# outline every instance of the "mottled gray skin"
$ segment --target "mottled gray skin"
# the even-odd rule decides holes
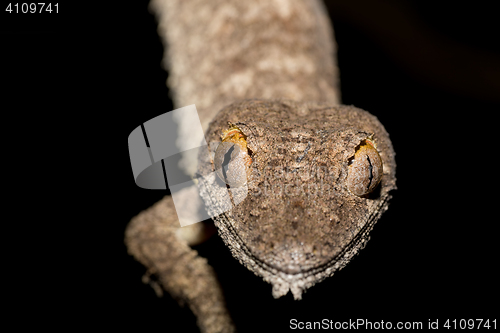
[[[278,298],[291,290],[296,299],[300,299],[303,291],[343,267],[368,239],[368,233],[387,206],[390,190],[395,188],[394,152],[386,132],[376,118],[354,107],[340,106],[339,82],[332,27],[320,0],[151,0],[151,8],[158,20],[158,31],[166,48],[164,64],[169,71],[169,85],[176,108],[196,103],[203,129],[213,120],[206,141],[220,141],[220,136],[228,121],[237,124],[246,135],[253,160],[246,188],[232,190],[232,201],[244,200],[233,209],[215,219],[220,234],[236,258],[252,271],[273,285],[273,295]],[[163,289],[193,310],[201,332],[234,332],[235,328],[225,304],[222,291],[214,271],[188,244],[184,235],[190,232],[191,226],[180,228],[171,195],[136,216],[128,225],[125,240],[129,253],[147,267],[146,277],[155,274]],[[345,184],[349,161],[360,142],[371,135],[383,160],[384,172],[381,184],[373,194],[365,198],[356,197],[348,191]],[[215,187],[218,176],[211,174],[199,189],[210,211],[222,203]],[[201,159],[200,172],[205,175],[213,170],[210,160],[210,152]],[[190,175],[197,171],[195,155],[193,161],[187,156],[184,166]],[[179,130],[183,138],[190,139],[191,123],[180,124]],[[294,185],[306,189],[304,194],[279,193],[271,189],[292,190]],[[226,107],[233,102],[249,98],[265,98],[269,101],[245,101]],[[323,192],[309,194],[309,189],[322,183]],[[185,192],[186,202],[195,197],[189,188]],[[290,170],[282,177],[276,177],[275,171]],[[317,171],[316,166],[321,170],[312,177],[308,171]],[[315,103],[299,103],[290,101],[315,101]]]
[[[303,103],[286,100],[248,100],[232,104],[221,111],[210,125],[207,135],[207,142],[220,141],[221,131],[228,128],[228,122],[237,125],[246,136],[249,150],[252,160],[247,186],[232,190],[233,201],[242,201],[231,210],[215,218],[219,233],[231,250],[233,255],[249,269],[273,285],[273,296],[277,298],[291,290],[295,299],[300,299],[303,291],[345,266],[367,241],[369,232],[382,213],[387,209],[391,190],[395,189],[395,154],[388,135],[381,123],[373,115],[352,106],[332,106],[316,103]],[[360,143],[369,138],[374,142],[383,162],[383,177],[377,190],[365,197],[355,196],[347,188],[348,165]],[[201,194],[209,211],[216,211],[227,186],[216,185],[215,168],[208,149],[201,154],[199,172],[204,178],[200,185]]]
[[[321,1],[269,0],[155,0],[150,3],[157,14],[159,24],[158,31],[165,41],[166,51],[164,63],[169,70],[168,84],[172,89],[172,96],[178,108],[195,103],[204,129],[221,109],[236,100],[248,98],[286,98],[296,100],[307,100],[322,101],[336,104],[340,102],[338,71],[335,60],[335,44],[332,30],[327,14]]]

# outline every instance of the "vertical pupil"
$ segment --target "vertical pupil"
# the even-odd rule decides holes
[[[234,145],[232,145],[228,151],[224,154],[224,160],[222,163],[222,171],[224,179],[227,180],[227,175],[226,175],[228,168],[228,164],[230,163],[231,159],[231,155],[234,149]]]
[[[373,178],[373,172],[372,174],[373,167],[369,158],[367,154],[367,158],[369,165],[369,182],[367,186],[367,188],[368,190],[370,186]]]

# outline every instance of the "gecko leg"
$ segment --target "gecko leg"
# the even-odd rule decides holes
[[[125,235],[125,242],[129,252],[151,272],[156,275],[163,289],[180,302],[185,302],[197,318],[197,323],[201,331],[206,333],[217,332],[235,332],[234,325],[226,307],[222,291],[214,271],[205,258],[200,257],[196,251],[189,247],[188,241],[182,237],[186,232],[181,230],[189,227],[180,227],[171,195],[165,198],[133,218],[127,227]],[[197,223],[194,228],[200,228]],[[185,196],[189,195],[188,189]]]

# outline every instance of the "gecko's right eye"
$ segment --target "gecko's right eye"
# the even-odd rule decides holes
[[[248,154],[248,150],[246,141],[246,137],[238,127],[232,124],[228,130],[223,131],[222,141],[217,148],[214,157],[214,165],[219,178],[232,187],[240,187],[247,183],[247,176],[248,168],[252,162],[251,158]]]

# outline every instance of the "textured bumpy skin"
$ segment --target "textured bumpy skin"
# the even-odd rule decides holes
[[[159,33],[165,38],[167,49],[166,66],[169,70],[168,84],[173,90],[173,97],[177,107],[196,104],[204,130],[220,109],[238,99],[251,98],[286,98],[296,100],[314,100],[337,104],[340,100],[333,33],[322,3],[318,1],[260,0],[245,1],[237,0],[153,0],[152,6],[159,15]]]
[[[273,285],[273,295],[278,298],[291,290],[296,299],[300,299],[303,291],[342,268],[364,245],[368,238],[368,234],[383,211],[387,209],[391,190],[395,189],[395,155],[388,134],[377,118],[364,111],[351,106],[332,106],[316,103],[303,103],[286,100],[247,100],[232,104],[221,111],[210,125],[207,135],[208,142],[220,142],[220,135],[229,122],[236,125],[246,135],[249,151],[253,161],[246,186],[230,189],[232,202],[240,202],[229,211],[215,218],[220,234],[236,258],[252,271]],[[360,197],[351,193],[347,188],[348,165],[360,143],[369,138],[375,145],[383,162],[383,175],[379,187],[368,196]],[[200,190],[208,210],[213,212],[220,208],[222,198],[229,187],[218,184],[212,159],[213,153],[208,149],[200,155]]]
[[[230,121],[239,126],[247,137],[252,162],[246,188],[231,189],[233,202],[244,200],[233,209],[215,219],[220,234],[238,260],[255,273],[273,285],[273,296],[278,297],[290,291],[299,300],[304,290],[340,269],[363,245],[372,226],[386,208],[390,190],[395,188],[394,155],[387,134],[376,118],[354,107],[338,106],[340,99],[333,33],[321,0],[152,0],[150,8],[158,20],[158,32],[165,45],[164,67],[169,71],[169,85],[176,108],[196,104],[204,131],[213,119],[206,141],[220,141],[220,135]],[[163,289],[191,308],[196,317],[201,332],[233,332],[235,328],[224,303],[223,294],[213,269],[189,247],[183,235],[188,227],[180,228],[171,197],[167,196],[154,206],[142,212],[129,223],[126,234],[128,252],[148,268],[147,275],[156,274]],[[359,142],[372,136],[384,164],[382,181],[377,190],[365,198],[355,196],[346,190],[345,182],[349,163]],[[216,209],[220,202],[216,175],[212,174],[211,151],[206,151],[206,156],[202,156],[200,174],[209,174],[205,181],[200,181],[200,190],[209,210]],[[179,130],[188,147],[192,124],[181,123]],[[192,175],[197,171],[196,158],[186,157],[185,169]],[[249,98],[264,98],[273,100],[250,100],[227,106],[235,101]],[[194,197],[188,189],[182,197],[190,203]],[[315,103],[300,103],[291,101],[315,101]],[[300,186],[305,192],[295,192]],[[314,191],[318,183],[323,186]]]
[[[178,237],[180,229],[173,201],[171,196],[166,196],[164,199],[132,219],[126,230],[125,240],[129,253],[133,254],[135,258],[149,269],[143,279],[147,283],[150,275],[156,275],[161,286],[151,283],[158,295],[162,295],[161,287],[173,297],[183,303],[185,302],[197,317],[198,325],[203,332],[234,332],[234,327],[224,302],[223,294],[214,271],[205,258],[200,257],[196,251],[191,249],[186,242]]]

